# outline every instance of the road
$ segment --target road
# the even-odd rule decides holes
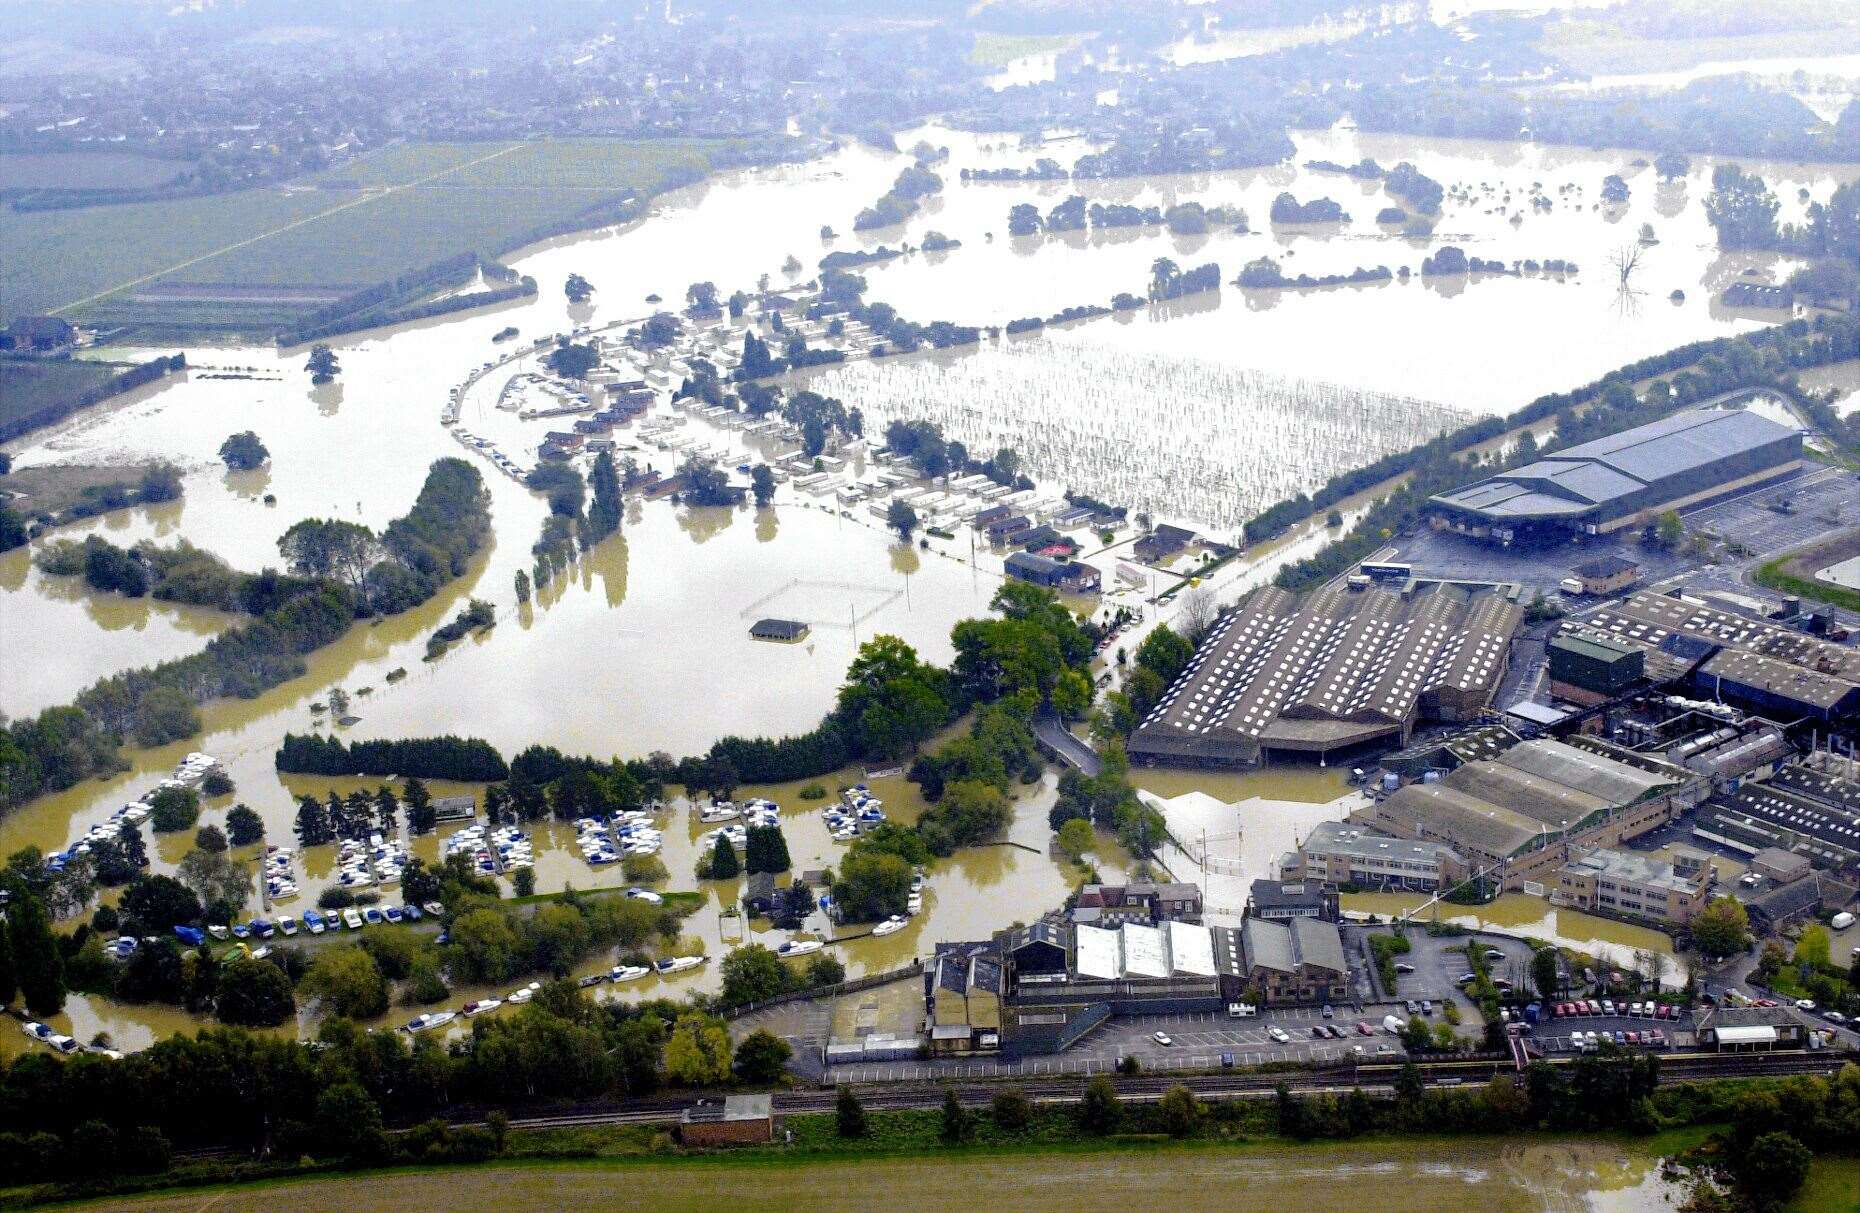
[[[1102,770],[1101,760],[1091,747],[1068,730],[1056,714],[1049,709],[1043,709],[1036,717],[1033,728],[1036,738],[1055,751],[1064,762],[1088,776],[1097,776]]]

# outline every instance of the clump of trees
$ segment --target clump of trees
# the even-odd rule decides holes
[[[230,435],[219,447],[219,456],[228,468],[237,471],[251,470],[261,466],[269,457],[269,451],[253,431],[248,430]]]

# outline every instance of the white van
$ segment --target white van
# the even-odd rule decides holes
[[[1384,1030],[1392,1035],[1399,1035],[1407,1026],[1405,1021],[1393,1014],[1385,1016],[1383,1023]]]

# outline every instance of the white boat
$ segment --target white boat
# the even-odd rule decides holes
[[[454,1021],[457,1017],[456,1013],[451,1011],[441,1011],[432,1014],[417,1016],[407,1024],[408,1032],[419,1032],[441,1027]]]
[[[541,983],[533,982],[528,985],[512,992],[505,1001],[519,1005],[529,1002],[541,987]]]
[[[364,921],[360,913],[353,908],[343,910],[342,919],[350,930],[359,930],[362,926]]]
[[[477,1016],[497,1009],[503,1004],[502,1000],[493,998],[466,1003],[463,1009],[463,1014],[468,1018]]]
[[[692,969],[703,965],[707,958],[703,956],[683,956],[660,960],[655,967],[660,974],[668,974]]]
[[[635,980],[652,972],[651,968],[644,966],[619,965],[610,970],[609,981],[616,983]]]
[[[739,816],[739,810],[730,805],[718,805],[706,807],[700,810],[700,823],[712,823],[733,820]]]
[[[287,937],[294,936],[299,933],[299,925],[293,916],[284,916],[279,921],[278,926],[280,931]]]
[[[776,950],[777,954],[784,957],[791,957],[803,955],[819,951],[824,946],[821,940],[790,940],[778,946]]]
[[[886,936],[903,929],[907,924],[907,920],[901,916],[894,915],[874,927],[872,932],[873,936]]]
[[[230,934],[228,926],[221,924],[214,924],[206,927],[206,933],[216,940],[225,940],[229,938]]]

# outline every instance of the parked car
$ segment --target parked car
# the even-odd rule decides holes
[[[1172,1046],[1173,1042],[1171,1037],[1166,1033],[1162,1031],[1157,1031],[1152,1034],[1152,1040],[1157,1044],[1164,1047]]]

